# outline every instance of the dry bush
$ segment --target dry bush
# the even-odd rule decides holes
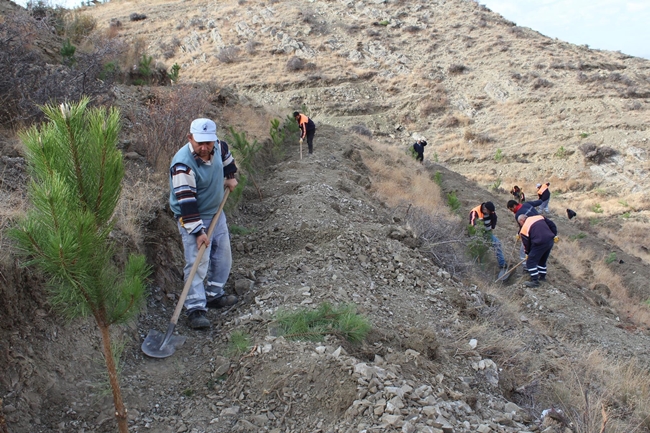
[[[573,426],[573,431],[579,433],[606,432],[639,432],[647,430],[650,404],[650,380],[645,369],[634,361],[614,361],[594,350],[593,352],[567,359],[556,372],[558,378],[553,384],[550,395],[544,397],[553,405],[561,409]]]
[[[440,126],[449,128],[462,126],[466,127],[471,124],[471,119],[467,116],[463,114],[458,113],[446,116],[440,123]]]
[[[423,30],[421,27],[413,25],[409,25],[404,28],[404,31],[408,33],[417,33]]]
[[[594,257],[593,253],[582,245],[579,240],[570,240],[562,237],[560,232],[561,242],[553,249],[552,254],[569,272],[574,279],[583,283],[587,283],[590,276],[590,264]]]
[[[167,173],[156,174],[146,169],[136,175],[127,173],[127,176],[133,176],[133,179],[126,179],[115,211],[116,224],[115,228],[128,237],[130,241],[136,246],[139,252],[143,252],[145,248],[144,241],[145,234],[143,230],[156,216],[156,212],[164,207],[168,199],[169,190]]]
[[[134,125],[133,130],[135,144],[144,155],[149,163],[159,172],[166,173],[172,157],[183,144],[187,142],[187,136],[190,124],[193,119],[204,116],[209,104],[209,96],[207,90],[184,86],[175,86],[171,88],[151,88],[152,97],[144,111],[131,113]]]
[[[91,16],[75,12],[76,13],[71,13],[65,16],[64,32],[64,36],[70,39],[74,43],[79,43],[86,37],[91,34],[96,27],[96,20]]]
[[[257,50],[257,46],[262,45],[261,43],[254,40],[250,40],[248,41],[247,41],[244,47],[246,52],[251,55],[255,54]]]
[[[464,65],[460,64],[453,64],[448,67],[448,73],[455,75],[461,74],[469,70],[467,69],[469,68]]]
[[[174,37],[169,43],[165,42],[159,42],[159,46],[164,58],[169,59],[175,56],[177,49],[181,46],[181,42],[178,38]]]
[[[484,133],[477,133],[467,128],[464,132],[463,138],[468,142],[483,144],[491,143],[497,141],[491,137]]]
[[[356,134],[368,137],[372,137],[372,131],[364,125],[360,124],[356,125],[353,125],[349,128],[350,132],[356,133]]]
[[[130,21],[139,21],[144,20],[148,17],[144,14],[136,13],[131,13],[129,17]]]
[[[600,147],[593,143],[583,143],[577,148],[583,153],[585,161],[597,164],[600,164],[609,160],[613,156],[617,154],[616,150],[610,147],[606,146],[600,146]]]
[[[441,112],[447,109],[449,102],[449,100],[446,93],[446,89],[440,85],[436,85],[432,90],[430,95],[428,99],[425,99],[420,102],[420,115],[423,117],[427,117],[432,114],[436,113]]]
[[[216,56],[219,61],[223,63],[228,63],[226,64],[234,63],[238,60],[240,51],[241,50],[237,47],[231,45],[220,49]]]
[[[548,88],[553,86],[553,84],[549,81],[545,79],[541,78],[536,78],[531,85],[532,88],[536,90],[540,88]]]
[[[301,70],[305,68],[305,64],[304,60],[296,56],[292,56],[287,62],[286,65],[286,69],[290,71],[297,71]]]

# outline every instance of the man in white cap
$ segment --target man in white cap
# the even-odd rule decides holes
[[[540,210],[546,213],[550,213],[549,207],[549,203],[551,196],[550,190],[549,189],[550,183],[548,182],[544,184],[539,183],[536,185],[537,189],[538,200],[542,200],[542,204],[540,206]]]
[[[196,259],[200,247],[205,244],[207,248],[194,277],[184,305],[186,309],[190,327],[194,329],[202,329],[210,327],[210,322],[206,316],[207,308],[220,308],[233,305],[238,301],[237,296],[224,294],[224,286],[231,270],[232,262],[230,241],[225,213],[222,212],[216,225],[212,237],[208,239],[206,231],[217,212],[224,195],[225,186],[232,192],[237,185],[235,175],[237,168],[226,142],[219,140],[216,134],[217,128],[215,122],[204,117],[192,121],[188,138],[188,143],[179,150],[172,159],[170,170],[170,207],[176,217],[183,244],[185,260],[184,275],[187,279]],[[207,276],[207,287],[203,283]]]

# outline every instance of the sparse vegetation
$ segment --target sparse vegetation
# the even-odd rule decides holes
[[[593,205],[591,209],[593,213],[603,213],[604,211],[600,203],[597,203]]]
[[[454,212],[458,211],[461,205],[461,204],[459,200],[456,195],[456,193],[452,191],[447,194],[447,203],[452,212]]]
[[[234,63],[238,60],[239,56],[240,48],[231,45],[223,48],[218,52],[216,56],[219,61],[223,63],[229,64]]]
[[[494,158],[496,162],[500,162],[503,160],[504,156],[502,150],[503,149],[498,148],[496,151],[495,156]]]
[[[441,186],[442,184],[442,174],[440,171],[436,171],[433,177],[433,180],[437,185]]]
[[[456,75],[461,74],[467,71],[468,71],[468,69],[465,65],[459,64],[453,64],[448,67],[448,72],[453,75]]]
[[[605,261],[606,264],[610,264],[616,261],[617,260],[617,256],[615,252],[611,252],[606,256]]]
[[[559,159],[566,159],[568,155],[567,150],[563,147],[565,146],[560,146],[560,148],[555,152],[554,156]]]
[[[227,353],[232,357],[236,357],[245,354],[250,349],[251,345],[251,341],[250,337],[246,332],[240,331],[233,331],[230,335]]]
[[[288,60],[286,65],[286,69],[290,71],[298,71],[304,69],[305,65],[305,64],[304,60],[296,56],[293,56]]]
[[[285,311],[278,312],[275,319],[279,326],[282,335],[286,338],[291,339],[313,341],[322,341],[326,335],[334,335],[354,343],[359,343],[365,339],[372,326],[367,318],[356,313],[356,306],[352,304],[347,304],[336,307],[328,303],[322,303],[315,310],[309,309],[303,309],[295,312]]]

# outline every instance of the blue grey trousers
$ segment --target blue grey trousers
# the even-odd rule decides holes
[[[197,310],[207,311],[206,305],[207,301],[224,295],[224,286],[229,276],[232,265],[232,260],[230,240],[225,214],[222,212],[210,240],[210,244],[204,253],[196,273],[193,279],[184,305],[188,313]],[[187,280],[198,254],[198,250],[195,236],[189,233],[178,223],[179,231],[181,235],[184,249],[185,264],[184,269],[184,280]],[[208,227],[212,220],[203,220],[204,225]]]

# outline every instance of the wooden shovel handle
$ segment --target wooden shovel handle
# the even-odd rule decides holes
[[[207,247],[204,243],[199,249],[191,271],[186,281],[182,292],[177,303],[175,310],[170,322],[174,325],[176,325],[184,304],[186,298],[192,283],[192,281],[198,269],[199,264]],[[229,194],[230,190],[225,187],[224,195],[217,212],[212,220],[207,233],[208,241],[210,242],[217,222],[220,216]]]

